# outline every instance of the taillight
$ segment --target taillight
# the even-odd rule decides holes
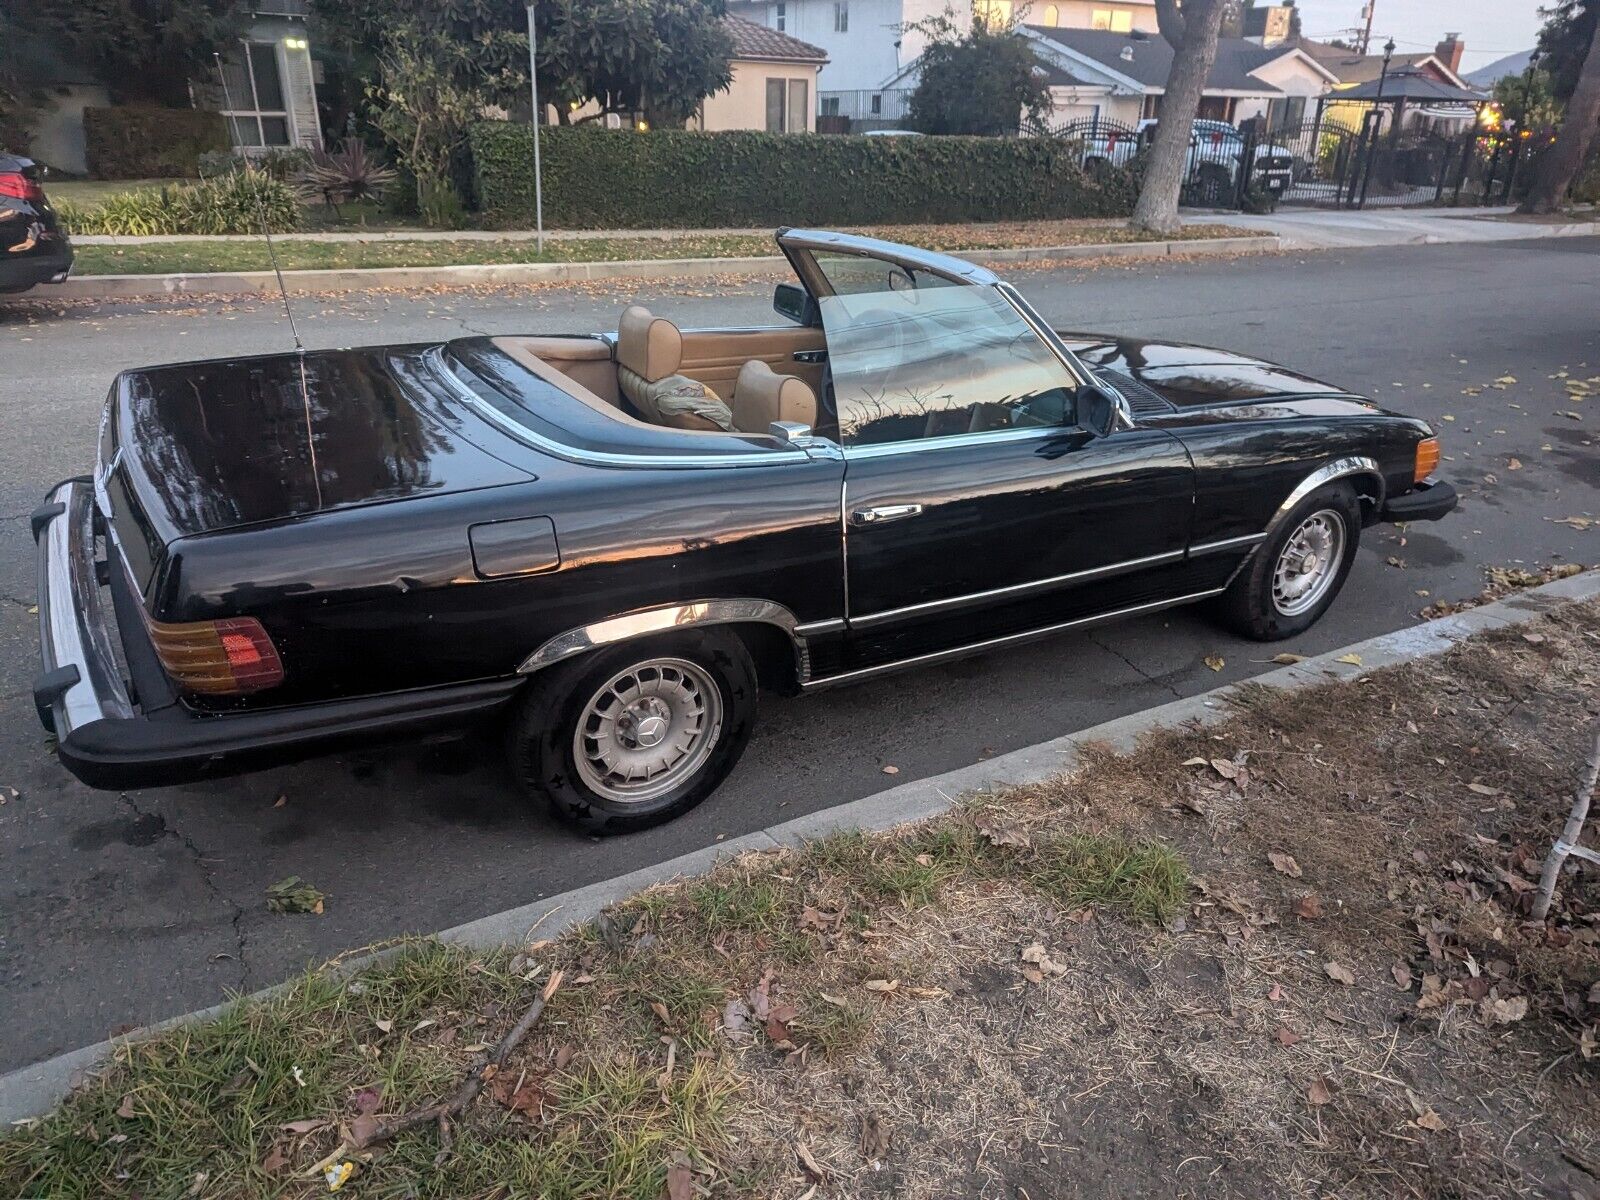
[[[286,675],[277,651],[263,627],[254,618],[232,618],[208,622],[182,623],[148,622],[151,639],[162,666],[181,689],[202,695],[242,695],[273,687],[281,683]]]
[[[19,172],[0,172],[0,195],[35,203],[43,203],[44,198],[43,188],[38,182]]]
[[[1438,467],[1441,459],[1441,450],[1439,441],[1435,436],[1421,440],[1417,445],[1414,468],[1414,482],[1420,484],[1426,481]]]

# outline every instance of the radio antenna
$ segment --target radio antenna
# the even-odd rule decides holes
[[[252,187],[256,208],[269,258],[276,280],[283,307],[297,352],[303,356],[306,352],[299,334],[283,275],[275,250],[266,209],[260,188]],[[231,114],[235,111],[227,81],[222,58],[219,52],[213,50],[213,56],[227,111]],[[248,154],[241,151],[246,175],[253,179],[256,169]],[[230,141],[234,135],[233,117],[228,117]]]

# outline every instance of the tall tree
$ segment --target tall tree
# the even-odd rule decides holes
[[[938,16],[907,27],[922,32],[928,39],[922,58],[919,82],[908,102],[910,127],[922,133],[997,136],[1017,133],[1023,114],[1039,120],[1051,106],[1048,87],[1035,72],[1038,62],[1028,43],[1009,28],[977,19],[966,34],[947,16]]]
[[[1541,68],[1551,76],[1551,87],[1556,97],[1564,102],[1572,96],[1596,27],[1600,22],[1600,0],[1560,0],[1541,12],[1547,19],[1539,38],[1538,47]]]
[[[234,0],[32,0],[17,9],[26,21],[30,14],[45,31],[53,28],[61,39],[55,45],[91,69],[117,100],[150,102],[173,107],[189,106],[191,80],[209,81],[213,74],[213,52],[241,36],[244,28],[243,6]]]
[[[1600,19],[1593,24],[1588,45],[1571,93],[1564,120],[1555,144],[1544,156],[1538,165],[1530,192],[1520,209],[1523,213],[1540,214],[1553,212],[1560,206],[1573,182],[1581,171],[1600,130]]]
[[[1188,169],[1193,126],[1206,83],[1217,57],[1219,33],[1229,0],[1155,0],[1160,33],[1172,47],[1174,55],[1161,105],[1160,118],[1145,170],[1145,177],[1131,223],[1137,228],[1163,234],[1176,233],[1180,226],[1178,210],[1183,181]]]

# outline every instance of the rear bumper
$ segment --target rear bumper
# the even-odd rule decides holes
[[[57,755],[67,770],[91,787],[117,789],[162,786],[278,765],[349,745],[466,727],[506,706],[523,681],[516,677],[233,714],[202,714],[174,701],[161,680],[146,684],[147,707],[140,704],[140,663],[151,661],[147,646],[131,643],[124,646],[133,680],[126,679],[118,658],[100,584],[108,571],[95,560],[96,512],[91,481],[77,478],[57,486],[31,518],[38,554],[38,598],[42,671],[33,691],[41,720],[57,737]]]
[[[1382,507],[1380,519],[1385,522],[1398,523],[1439,520],[1456,508],[1459,498],[1453,486],[1446,482],[1421,483],[1411,492],[1388,499]]]
[[[72,250],[64,243],[19,254],[0,253],[0,293],[12,293],[24,291],[41,284],[64,282],[70,273],[73,261]]]

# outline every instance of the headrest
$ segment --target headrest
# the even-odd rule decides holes
[[[632,306],[625,310],[619,322],[617,358],[620,365],[636,373],[651,383],[677,373],[682,358],[682,337],[677,327],[667,319],[655,317],[643,306]]]
[[[817,398],[811,387],[799,378],[776,373],[765,361],[753,360],[745,364],[736,380],[732,406],[736,424],[741,432],[766,433],[774,421],[794,422],[813,428],[816,424],[818,412]]]

